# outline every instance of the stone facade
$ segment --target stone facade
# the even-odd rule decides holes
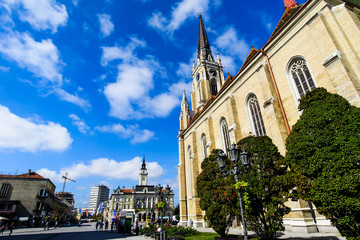
[[[200,109],[196,104],[198,99],[194,99],[197,83],[197,78],[193,74],[192,110],[190,110],[185,93],[181,106],[179,140],[179,195],[181,224],[185,225],[191,220],[195,227],[204,227],[204,213],[199,206],[199,200],[196,196],[196,190],[195,181],[201,170],[201,161],[215,149],[226,149],[229,143],[236,142],[249,135],[266,135],[270,137],[279,149],[282,155],[285,155],[285,141],[293,125],[297,122],[301,114],[297,108],[301,94],[315,87],[325,87],[329,92],[339,94],[348,100],[351,104],[360,107],[360,48],[359,44],[360,36],[360,6],[355,4],[359,1],[309,0],[303,4],[292,6],[285,9],[285,13],[276,29],[266,44],[259,50],[252,48],[248,58],[235,76],[229,76],[221,85],[216,95],[208,94],[206,101]],[[330,226],[330,222],[316,212],[316,208],[305,201],[300,200],[287,202],[293,211],[283,219],[288,231],[296,232],[337,231]],[[198,58],[197,65],[193,69],[201,68],[201,64],[209,60]],[[221,59],[213,63],[218,64],[221,70]],[[209,92],[207,87],[200,91]],[[218,76],[223,73],[218,69]]]
[[[26,217],[33,218],[39,223],[45,216],[49,216],[53,218],[63,216],[68,216],[70,204],[65,200],[55,197],[55,186],[50,179],[41,176],[35,172],[28,171],[28,173],[19,175],[0,175],[0,214],[11,219],[15,217]]]
[[[130,189],[125,188],[125,186],[122,188],[119,187],[113,191],[108,202],[107,203],[103,213],[105,218],[110,219],[114,217],[119,214],[121,210],[126,209],[139,209],[139,221],[145,221],[147,216],[151,216],[153,219],[158,216],[158,212],[154,206],[161,200],[166,203],[167,208],[163,215],[168,216],[172,216],[172,212],[174,208],[174,195],[173,191],[168,184],[164,189],[162,186],[161,199],[155,190],[155,185],[147,185],[147,176],[148,174],[144,156],[143,161],[141,168],[139,172],[139,185],[134,186]]]

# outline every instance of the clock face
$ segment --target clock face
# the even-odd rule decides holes
[[[196,77],[196,80],[199,81],[200,77],[200,76],[199,72]]]
[[[216,77],[217,75],[217,74],[216,70],[212,69],[210,69],[209,72],[211,76]]]

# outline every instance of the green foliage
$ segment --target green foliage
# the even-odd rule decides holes
[[[225,186],[233,186],[235,182],[233,177],[229,178],[225,178],[221,173],[216,162],[217,150],[215,150],[212,155],[207,158],[205,158],[201,165],[202,170],[197,178],[196,182],[197,192],[200,199],[200,205],[201,209],[205,211],[205,217],[213,229],[221,236],[225,236],[236,214],[238,214],[238,209],[236,206],[237,198],[229,198],[224,193],[222,187]]]
[[[244,167],[240,160],[237,167],[240,169],[239,180],[239,184],[236,186],[240,188],[242,195],[246,200],[245,218],[249,228],[255,232],[263,239],[276,239],[276,232],[284,230],[282,219],[284,215],[290,212],[290,208],[286,207],[284,203],[286,202],[290,191],[294,186],[293,181],[293,176],[291,172],[287,171],[287,166],[284,158],[279,152],[277,148],[269,137],[264,136],[260,137],[254,137],[250,136],[245,138],[238,142],[238,146],[242,149],[244,148],[249,152],[251,160],[249,166]]]
[[[318,211],[329,219],[338,229],[341,234],[349,239],[360,239],[360,128],[360,109],[349,104],[345,99],[338,95],[328,93],[324,88],[318,88],[309,92],[301,99],[299,107],[303,112],[298,122],[294,125],[291,133],[287,139],[286,144],[287,151],[286,160],[295,176],[295,181],[299,195],[306,200],[311,200],[316,206]]]
[[[180,211],[179,204],[176,204],[178,205],[174,208],[173,213],[174,217],[175,215],[176,220],[178,220],[179,222],[180,218]]]
[[[163,230],[167,232],[167,236],[170,237],[175,237],[177,236],[186,237],[195,235],[199,233],[196,229],[190,227],[176,226],[177,227],[169,226],[165,226],[164,224],[163,229]]]
[[[244,207],[244,209],[248,209],[249,207],[250,202],[249,198],[249,194],[246,190],[249,185],[247,182],[241,181],[239,182],[234,185],[235,187],[235,189],[239,190],[241,194]]]
[[[165,207],[165,203],[163,202],[158,202],[160,203],[156,203],[158,204],[156,205],[158,209],[161,209]]]

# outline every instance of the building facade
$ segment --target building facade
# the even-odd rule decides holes
[[[0,215],[12,219],[33,219],[37,225],[47,216],[54,218],[57,217],[64,217],[69,214],[70,206],[67,201],[60,199],[55,196],[55,186],[50,179],[44,177],[30,170],[26,174],[14,175],[0,175]]]
[[[109,189],[107,186],[103,185],[97,185],[99,186],[91,187],[91,188],[88,208],[90,209],[92,214],[94,213],[96,209],[98,209],[99,206],[101,202],[103,202],[108,201],[109,197]]]
[[[172,212],[174,208],[174,195],[173,191],[169,185],[164,188],[160,186],[161,190],[161,194],[157,193],[155,188],[159,188],[159,186],[149,185],[147,184],[148,180],[148,174],[144,157],[139,173],[139,184],[129,189],[119,187],[113,191],[107,204],[107,208],[105,211],[105,217],[109,218],[115,217],[117,213],[124,209],[139,209],[139,221],[145,221],[147,216],[154,218],[158,216],[158,212],[155,206],[158,202],[162,201],[166,203],[166,209],[164,213],[165,216],[172,216]]]
[[[258,50],[252,47],[251,52],[236,75],[224,78],[220,57],[213,58],[201,15],[199,21],[198,57],[193,66],[193,89],[191,93],[191,110],[184,92],[181,106],[179,140],[179,163],[178,167],[179,181],[180,223],[186,225],[191,220],[196,228],[205,226],[203,211],[200,207],[196,192],[195,181],[201,170],[201,162],[215,149],[221,149],[226,152],[230,145],[249,135],[261,136],[266,135],[270,137],[281,153],[285,155],[285,140],[302,113],[298,111],[299,100],[306,92],[318,87],[325,87],[329,92],[339,94],[355,106],[360,107],[360,31],[360,0],[309,0],[300,5],[293,0],[284,0],[285,12],[266,44]],[[286,204],[292,208],[292,212],[283,218],[287,230],[295,232],[336,231],[325,218],[316,212],[316,208],[305,201],[290,201]]]

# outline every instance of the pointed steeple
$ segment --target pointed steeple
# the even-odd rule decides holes
[[[189,107],[188,106],[188,101],[187,101],[185,89],[183,91],[182,104],[181,102],[182,107],[185,103],[185,106]]]
[[[143,157],[143,161],[141,169],[145,169],[146,170],[145,156],[144,154]]]
[[[284,0],[285,8],[286,9],[290,9],[298,5],[296,1],[294,0]]]
[[[213,57],[211,51],[210,45],[208,40],[206,32],[202,18],[201,11],[199,14],[199,29],[198,48],[198,59],[203,60],[209,60],[213,61]]]

